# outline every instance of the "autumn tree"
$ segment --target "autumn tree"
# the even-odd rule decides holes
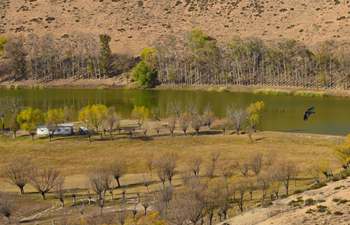
[[[106,129],[109,133],[112,138],[113,130],[115,129],[119,129],[120,127],[120,118],[118,116],[114,107],[109,107],[107,111],[104,123],[105,130]]]
[[[258,154],[255,154],[252,158],[250,162],[250,167],[252,171],[253,171],[256,176],[258,176],[262,169],[263,163],[263,155],[260,153],[256,153]]]
[[[57,169],[51,168],[44,168],[34,167],[30,175],[30,182],[33,187],[40,193],[44,201],[45,199],[46,201],[46,194],[48,193],[56,187],[61,179],[62,178],[59,171]]]
[[[19,37],[11,37],[7,42],[4,47],[6,56],[9,60],[9,63],[14,80],[26,79],[27,77],[27,68],[26,59],[27,53],[24,46],[24,39]]]
[[[32,140],[34,140],[34,136],[36,133],[36,129],[39,124],[44,120],[44,116],[41,110],[39,109],[28,108],[23,110],[22,110],[17,117],[17,121],[22,129],[26,131],[32,136]]]
[[[92,128],[97,132],[101,132],[101,139],[103,134],[101,131],[102,127],[102,126],[107,114],[108,110],[106,106],[101,104],[93,104],[95,105],[90,105],[85,107],[80,110],[79,115],[79,120],[85,123],[88,128]]]
[[[159,178],[162,182],[164,185],[166,179],[167,180],[168,180],[171,185],[171,183],[176,171],[175,172],[177,160],[177,156],[175,153],[169,152],[163,154],[156,159],[154,165],[157,172],[157,174]]]
[[[283,184],[285,188],[286,194],[287,196],[289,193],[289,188],[291,180],[296,179],[296,177],[298,173],[297,168],[294,162],[290,161],[282,161],[281,163],[280,161],[276,167],[277,175]]]
[[[19,189],[21,194],[24,194],[24,188],[29,182],[30,177],[32,168],[32,163],[30,159],[26,157],[17,157],[16,160],[9,162],[5,169],[4,175],[8,181],[10,183],[17,186]]]
[[[108,190],[112,189],[112,180],[113,178],[108,170],[104,168],[98,168],[89,173],[89,182],[91,190],[97,195],[98,199],[97,198],[97,203],[100,208],[100,213],[102,216],[104,205],[105,207],[105,196]]]
[[[192,156],[194,157],[190,157],[190,159],[188,161],[188,166],[189,170],[193,173],[194,176],[199,176],[202,162],[202,158],[198,156]]]
[[[342,164],[342,166],[345,170],[346,169],[350,168],[350,135],[348,135],[343,143],[335,147],[335,153],[338,158]]]
[[[206,175],[210,178],[214,178],[217,167],[218,161],[220,157],[220,153],[219,152],[215,152],[211,154],[209,160],[210,160],[207,165],[206,171]]]
[[[49,130],[49,134],[50,142],[51,140],[55,134],[55,132],[59,124],[64,122],[65,117],[64,110],[62,109],[49,109],[46,114],[45,117],[45,121],[47,126]]]
[[[196,132],[197,135],[199,135],[199,132],[203,124],[203,121],[201,115],[198,115],[200,114],[196,112],[191,115],[191,125],[192,129]]]
[[[178,122],[179,124],[180,129],[182,130],[185,135],[187,135],[187,131],[190,125],[191,121],[191,116],[187,113],[182,113],[180,117]]]
[[[127,172],[128,167],[127,166],[126,162],[120,159],[118,159],[113,162],[110,167],[110,171],[113,177],[117,183],[117,188],[119,188],[121,187],[121,183],[120,181],[121,177],[125,175]]]
[[[235,110],[233,107],[231,107],[227,109],[227,117],[229,121],[230,121],[233,126],[235,130],[237,135],[239,135],[244,123],[245,123],[246,119],[246,114],[244,110],[240,109]]]
[[[260,101],[253,103],[249,105],[246,111],[247,111],[248,117],[248,121],[250,128],[256,130],[257,126],[261,123],[262,111],[264,110],[265,106],[264,102],[263,101]]]
[[[64,184],[65,180],[64,177],[60,177],[57,182],[56,187],[55,185],[54,191],[58,200],[59,200],[63,208],[65,205],[65,198],[66,190],[64,188]]]

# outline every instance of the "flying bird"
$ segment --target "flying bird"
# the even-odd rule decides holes
[[[304,121],[307,121],[311,115],[317,113],[315,111],[315,107],[313,106],[309,108],[305,111],[304,116]]]

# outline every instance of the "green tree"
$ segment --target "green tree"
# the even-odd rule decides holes
[[[141,57],[142,61],[135,66],[132,71],[132,75],[134,80],[138,82],[140,86],[145,87],[154,87],[156,84],[158,72],[157,71],[157,50],[153,48],[145,48],[141,53]]]
[[[145,87],[152,87],[155,85],[155,81],[157,76],[157,72],[150,69],[150,67],[143,61],[140,62],[140,63],[136,65],[132,71],[132,73],[134,80],[136,80],[140,86]]]
[[[79,115],[79,120],[85,123],[88,128],[92,127],[95,131],[96,132],[100,132],[108,111],[108,109],[105,105],[99,104],[93,104],[95,105],[91,105],[87,106],[80,110]],[[103,134],[101,131],[101,139]]]
[[[54,133],[60,123],[63,123],[65,118],[65,114],[63,109],[49,109],[47,113],[46,114],[45,121],[49,130],[49,134],[50,142],[54,134]]]
[[[104,35],[100,35],[100,66],[101,72],[104,77],[112,74],[112,53],[110,48],[110,44],[111,38],[109,35],[103,34]]]
[[[34,140],[34,136],[36,133],[36,129],[39,124],[44,121],[44,116],[41,110],[39,109],[28,108],[23,110],[22,110],[17,117],[17,121],[20,126],[20,128],[28,132],[32,136],[32,140]]]
[[[8,40],[5,46],[5,52],[6,56],[9,60],[9,64],[10,66],[11,72],[15,80],[23,79],[27,78],[27,71],[26,58],[27,54],[24,46],[24,42],[23,39],[19,38],[13,38],[9,40]]]

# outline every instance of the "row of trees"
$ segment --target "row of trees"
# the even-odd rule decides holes
[[[48,80],[74,78],[90,79],[95,78],[105,78],[117,75],[122,72],[131,71],[132,78],[144,87],[152,87],[158,83],[180,85],[231,85],[291,86],[295,87],[312,88],[349,89],[350,56],[347,50],[338,47],[335,42],[329,41],[320,44],[318,48],[312,50],[296,40],[281,40],[274,44],[266,43],[257,38],[244,39],[236,37],[228,43],[221,43],[196,28],[186,34],[184,38],[170,37],[162,41],[155,43],[154,48],[145,48],[140,55],[141,60],[123,55],[112,54],[109,44],[112,38],[107,35],[101,35],[97,38],[93,36],[84,34],[76,34],[58,39],[48,35],[41,37],[30,35],[26,39],[18,37],[10,37],[7,41],[1,38],[0,45],[0,55],[4,47],[6,62],[12,75],[11,79],[21,79]]]
[[[74,34],[57,40],[53,36],[47,35],[40,37],[32,34],[26,38],[20,37],[9,37],[7,41],[3,43],[4,53],[5,58],[4,63],[8,67],[8,71],[11,75],[10,79],[19,80],[23,79],[46,80],[50,80],[74,78],[87,79],[98,79],[107,78],[113,75],[117,75],[123,72],[130,70],[136,62],[134,58],[124,55],[119,55],[111,53],[110,45],[111,37],[107,35],[100,35],[97,39],[95,36],[84,34]]]
[[[78,114],[78,119],[88,130],[89,139],[93,133],[101,134],[101,139],[107,131],[113,139],[113,133],[117,131],[121,132],[122,130],[127,131],[131,135],[139,128],[145,135],[152,130],[159,135],[162,130],[168,129],[172,136],[177,128],[181,130],[186,136],[190,127],[198,135],[201,129],[205,126],[209,129],[219,129],[224,132],[233,128],[238,135],[243,130],[247,131],[250,135],[254,132],[261,121],[261,116],[265,106],[263,102],[257,102],[251,104],[247,109],[243,109],[234,107],[228,107],[226,119],[215,120],[215,115],[208,106],[202,113],[198,112],[195,108],[189,107],[183,110],[175,103],[169,107],[168,118],[163,120],[159,117],[157,112],[151,112],[147,107],[135,107],[130,116],[136,121],[136,126],[121,126],[121,118],[117,113],[115,107],[110,107],[100,104],[89,105],[82,108]],[[49,131],[50,140],[55,135],[55,131],[61,123],[72,122],[76,119],[76,113],[74,109],[69,107],[48,109],[46,114],[39,109],[29,107],[23,109],[17,101],[13,99],[7,99],[7,109],[4,109],[1,116],[3,126],[7,121],[7,128],[11,130],[15,139],[18,130],[21,129],[28,132],[34,138],[38,126],[45,124]]]
[[[337,47],[334,42],[326,42],[321,44],[317,49],[313,50],[294,40],[282,40],[274,44],[268,44],[257,38],[252,38],[244,39],[236,37],[228,43],[220,43],[200,30],[196,29],[186,34],[184,41],[172,38],[157,44],[156,48],[158,53],[158,76],[160,83],[173,84],[198,85],[205,84],[227,85],[231,84],[238,85],[288,86],[308,88],[335,88],[348,89],[350,80],[348,74],[350,62],[349,53],[345,50]]]
[[[195,225],[206,220],[211,225],[215,219],[222,221],[228,217],[228,212],[236,206],[241,212],[245,210],[247,203],[253,200],[254,193],[259,193],[253,201],[261,201],[264,205],[269,192],[272,200],[278,198],[282,185],[285,189],[285,194],[288,195],[291,181],[296,179],[298,170],[292,161],[277,161],[258,153],[245,160],[237,162],[221,158],[219,153],[213,153],[207,161],[198,156],[193,156],[186,161],[185,169],[178,171],[179,156],[173,152],[166,152],[154,157],[150,156],[145,162],[145,172],[142,183],[145,189],[137,194],[138,200],[135,204],[144,207],[144,215],[147,215],[149,209],[158,211],[161,217],[170,224],[182,225],[188,222]],[[37,166],[29,158],[23,157],[11,162],[4,168],[3,177],[19,188],[21,194],[24,194],[24,188],[29,184],[41,195],[44,201],[49,192],[53,192],[55,198],[64,206],[67,198],[73,198],[72,205],[78,205],[77,195],[64,188],[64,178],[57,169]],[[106,165],[92,169],[87,175],[89,183],[88,193],[95,193],[89,199],[90,204],[96,204],[100,209],[102,214],[106,203],[112,203],[116,201],[113,194],[114,189],[123,188],[120,209],[128,211],[125,204],[132,204],[127,202],[127,194],[120,180],[128,171],[128,166],[125,160],[120,159]],[[173,185],[174,176],[181,178],[182,186]],[[10,217],[13,212],[9,212],[6,217]],[[155,184],[161,184],[160,188]]]

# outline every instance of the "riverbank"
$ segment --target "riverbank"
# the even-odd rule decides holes
[[[294,87],[271,87],[255,85],[251,86],[233,85],[221,86],[223,85],[193,85],[189,86],[185,85],[169,85],[163,84],[153,88],[156,90],[193,90],[223,92],[241,92],[258,94],[279,96],[280,95],[300,96],[311,97],[326,97],[330,96],[341,97],[350,97],[350,90],[342,90],[314,89],[309,89]],[[104,89],[138,89],[137,85],[129,80],[127,76],[120,76],[116,78],[100,79],[62,79],[50,81],[36,81],[32,80],[16,81],[17,82],[10,81],[0,82],[0,88],[12,89],[23,88],[59,88]]]

